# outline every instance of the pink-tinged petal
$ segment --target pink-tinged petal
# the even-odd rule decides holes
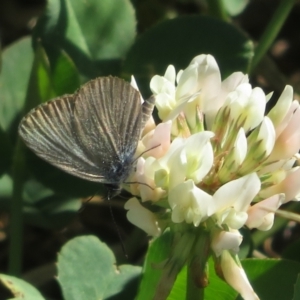
[[[232,206],[234,207],[236,211],[246,211],[254,197],[256,196],[260,189],[261,184],[259,179],[256,173],[252,173],[237,179],[229,182],[220,187],[213,196],[215,206],[214,211],[208,212],[212,214]]]
[[[228,251],[224,250],[221,256],[221,266],[224,277],[227,283],[231,286],[238,292],[240,293],[244,300],[259,300],[259,298],[254,291],[251,285],[243,268],[239,265],[237,263],[233,258]],[[237,256],[235,260],[238,260]]]
[[[290,202],[288,201],[294,200],[299,201],[298,196],[300,192],[300,171],[299,167],[295,167],[288,172],[285,177],[281,182],[270,187],[262,190],[259,194],[260,199],[261,198],[265,198],[270,197],[277,194],[284,193],[285,195],[285,203]]]
[[[145,231],[148,234],[152,236],[158,236],[161,234],[161,230],[158,223],[157,219],[154,213],[153,213],[141,205],[137,198],[131,198],[126,202],[124,207],[128,210],[127,215],[128,220],[133,224],[138,227]]]
[[[222,254],[223,250],[230,250],[234,252],[234,253],[238,253],[239,249],[239,247],[243,239],[243,237],[237,230],[231,232],[221,231],[215,232],[213,235],[211,245],[212,250],[214,251],[217,257],[218,257]]]
[[[277,139],[275,145],[274,149],[270,157],[270,160],[274,160],[287,159],[291,157],[296,153],[298,153],[300,146],[300,129],[299,125],[300,113],[300,109],[298,106],[298,108],[294,113],[290,121],[286,127]]]
[[[292,169],[291,169],[288,174],[286,178],[284,179],[280,185],[281,189],[281,192],[285,194],[285,203],[291,200],[292,200],[299,194],[300,190],[300,167],[296,167]]]
[[[159,163],[156,159],[152,157],[148,157],[146,160],[142,157],[138,159],[137,168],[134,179],[137,183],[132,186],[131,190],[132,194],[136,195],[140,195],[143,202],[150,200],[154,202],[164,197],[166,192],[162,189],[160,187],[156,187],[154,180],[155,172],[162,168]]]
[[[246,224],[250,229],[255,228],[259,229],[260,230],[269,230],[273,225],[274,217],[274,213],[280,206],[284,201],[284,194],[278,194],[280,195],[275,195],[267,199],[263,200],[256,204],[250,207],[247,212],[248,212],[248,219],[246,223]]]
[[[144,136],[152,130],[154,130],[156,126],[153,116],[151,116],[146,123],[141,136],[143,137]]]
[[[170,146],[170,141],[171,127],[172,123],[169,121],[170,122],[162,123],[158,124],[155,129],[150,132],[145,136],[143,137],[142,142],[144,146],[143,149],[139,149],[139,153],[144,152],[144,157],[147,157],[152,156],[156,158],[160,158],[161,157],[166,153]]]

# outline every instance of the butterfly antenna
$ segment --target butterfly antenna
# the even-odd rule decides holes
[[[156,145],[144,151],[137,157],[132,161],[132,165],[133,164],[144,154],[152,150],[153,149],[157,148],[157,147],[161,146],[161,144],[157,144],[159,145]]]
[[[111,201],[111,196],[109,191],[107,198],[109,203],[109,208],[112,220],[118,235],[121,245],[121,247],[126,259],[128,260],[129,257],[128,256],[123,239],[121,235],[121,233],[119,229],[118,225],[114,216]]]

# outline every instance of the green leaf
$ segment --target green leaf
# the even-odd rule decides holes
[[[3,198],[7,197],[11,197],[12,194],[13,184],[12,180],[10,176],[6,174],[4,174],[4,175],[0,177],[0,204],[3,199]]]
[[[246,72],[253,54],[253,46],[251,41],[240,31],[236,27],[232,25],[213,18],[200,16],[186,16],[162,22],[152,28],[146,32],[138,39],[129,52],[124,64],[124,71],[127,76],[134,75],[137,79],[139,86],[144,93],[146,98],[150,93],[149,88],[149,84],[151,77],[157,74],[162,75],[164,74],[168,65],[173,64],[177,70],[186,68],[192,59],[199,54],[212,54],[216,59],[219,65],[223,79],[235,71],[239,71]]]
[[[153,299],[154,295],[155,295],[156,287],[161,277],[163,269],[162,263],[167,259],[170,253],[172,241],[172,235],[170,231],[167,231],[161,236],[152,241],[149,247],[146,258],[144,263],[142,280],[141,282],[136,300],[142,300]]]
[[[53,229],[61,228],[70,222],[77,214],[81,206],[81,202],[80,199],[72,198],[66,196],[54,194],[54,192],[33,179],[25,183],[22,196],[23,202],[23,211],[25,222],[42,228]],[[7,175],[5,175],[0,178],[0,208],[4,210],[9,210],[11,201],[13,183],[11,177]]]
[[[15,277],[3,274],[0,274],[0,280],[3,285],[10,290],[15,297],[15,298],[12,299],[33,300],[45,300],[45,299],[37,289],[36,289],[31,285],[23,280],[20,279]]]
[[[47,49],[52,49],[47,53],[49,58],[51,70],[51,77],[53,85],[56,95],[60,96],[66,94],[72,94],[75,90],[79,88],[80,84],[80,80],[78,71],[74,63],[65,51],[60,50],[50,45]]]
[[[133,299],[136,291],[135,282],[140,276],[141,267],[127,265],[123,265],[117,268],[115,258],[110,249],[103,243],[93,236],[86,236],[73,239],[64,246],[58,258],[58,279],[62,289],[65,300],[106,299],[112,297],[109,299]]]
[[[32,65],[33,61],[34,55],[31,45],[31,38],[26,37],[9,46],[3,51],[2,58],[2,69],[0,79],[0,127],[6,132],[8,128],[10,128],[12,124],[23,109]]]
[[[78,0],[63,0],[61,1],[51,0],[43,17],[40,18],[34,31],[35,40],[41,39],[44,46],[55,44],[69,54],[82,74],[89,78],[99,75],[117,74],[120,64],[120,60],[124,57],[134,40],[136,22],[133,8],[129,0],[91,0],[87,2]]]
[[[80,199],[76,199],[60,195],[55,194],[52,190],[46,188],[38,182],[34,180],[29,180],[24,186],[23,198],[24,200],[24,218],[27,224],[31,224],[37,226],[41,228],[51,229],[56,228],[61,228],[70,222],[70,221],[78,212],[81,206],[81,202]]]
[[[163,264],[170,255],[172,240],[172,236],[170,232],[165,232],[164,234],[152,242],[148,250],[144,266],[142,279],[136,300],[142,300],[153,299],[157,285],[160,280],[163,268]],[[209,260],[209,284],[205,291],[205,300],[215,300],[217,295],[218,299],[231,300],[236,298],[237,293],[225,282],[216,275],[214,271],[214,264],[212,259]],[[187,273],[187,268],[185,267],[179,272],[171,292],[167,299],[170,300],[178,300],[185,299],[186,295]]]
[[[25,105],[24,109],[26,113],[31,109],[44,102],[56,96],[52,86],[49,61],[47,55],[45,51],[39,42],[36,48],[34,59],[30,75],[30,78],[27,91]]]
[[[235,299],[238,293],[225,282],[218,277],[214,270],[214,264],[213,259],[209,259],[209,283],[205,290],[205,300],[213,300],[218,299],[227,300],[231,300]],[[186,267],[182,269],[177,278],[173,288],[167,300],[178,300],[185,299],[186,295],[187,271]]]
[[[294,285],[300,272],[300,263],[293,262],[288,260],[270,259],[247,259],[242,261],[243,268],[244,268],[251,283],[253,288],[257,294],[260,298],[265,300],[284,299],[292,299],[293,295]]]
[[[300,275],[298,275],[296,283],[294,289],[294,294],[292,300],[295,300],[300,299]]]
[[[170,294],[167,299],[168,300],[176,300],[185,299],[186,295],[187,281],[187,267],[184,267],[178,275],[174,285]]]
[[[298,239],[292,243],[285,248],[282,254],[282,256],[286,259],[294,260],[295,261],[300,262],[300,250],[299,252],[300,246],[300,239]]]
[[[300,239],[298,239],[292,243],[285,248],[282,254],[282,256],[286,259],[294,260],[295,261],[300,262],[300,250],[299,252],[300,246]]]
[[[234,16],[235,16],[241,13],[245,8],[248,5],[249,1],[250,0],[222,0],[224,7],[229,14],[229,15]]]
[[[87,181],[69,174],[51,165],[45,161],[37,157],[33,152],[26,148],[26,155],[28,170],[30,170],[32,175],[36,179],[45,186],[51,189],[56,193],[73,197],[85,197],[93,195],[97,193],[98,194],[102,195],[105,189],[103,185],[96,182]]]
[[[215,271],[214,263],[213,258],[209,259],[209,284],[205,290],[205,300],[215,300],[216,298],[216,294],[218,299],[227,300],[231,300],[235,299],[238,294],[236,291],[217,275]]]

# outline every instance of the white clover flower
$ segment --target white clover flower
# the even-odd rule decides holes
[[[224,250],[230,250],[234,253],[237,254],[239,250],[239,247],[241,243],[243,238],[241,234],[237,230],[227,231],[221,231],[219,230],[212,233],[212,238],[211,247],[215,253],[218,258],[221,255]]]
[[[157,125],[153,124],[150,130],[144,131],[136,153],[138,158],[136,170],[130,179],[130,191],[142,201],[156,206],[156,211],[152,212],[144,207],[136,198],[130,200],[126,206],[129,210],[128,215],[129,220],[150,234],[157,235],[168,227],[172,230],[178,230],[186,239],[190,234],[197,243],[196,232],[204,232],[208,237],[198,243],[213,250],[213,255],[220,265],[225,280],[239,292],[246,299],[258,299],[236,257],[242,238],[238,231],[243,226],[265,230],[269,230],[273,226],[274,214],[281,204],[300,198],[300,167],[296,166],[300,144],[300,107],[298,102],[293,100],[293,89],[287,85],[275,105],[266,116],[266,104],[273,94],[266,95],[261,88],[254,88],[249,84],[247,75],[237,72],[222,81],[218,65],[212,55],[199,55],[193,59],[187,68],[176,73],[174,66],[169,66],[163,76],[156,75],[151,79],[150,87],[156,98],[156,105],[161,122]],[[206,261],[208,257],[203,256],[202,260]]]
[[[172,221],[176,223],[180,223],[184,221],[189,224],[190,222],[195,226],[199,225],[201,221],[203,221],[207,219],[210,213],[210,204],[212,201],[212,197],[207,193],[196,187],[193,181],[189,179],[186,181],[179,184],[174,188],[170,191],[168,200],[172,211]]]
[[[126,202],[125,207],[125,209],[129,210],[127,214],[127,217],[129,221],[139,227],[147,233],[152,236],[157,236],[161,234],[161,230],[159,226],[158,225],[158,221],[155,215],[150,211],[143,207],[137,199],[138,198],[131,198],[130,200]]]
[[[245,300],[259,300],[258,296],[255,293],[249,282],[245,272],[238,262],[238,259],[235,255],[235,260],[232,256],[228,250],[223,250],[221,256],[220,263],[224,278],[236,291],[238,291]]]

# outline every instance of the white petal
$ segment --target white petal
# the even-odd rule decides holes
[[[167,68],[167,69],[164,75],[165,78],[174,85],[175,85],[176,75],[175,67],[173,65],[169,65]]]
[[[268,117],[264,117],[263,121],[260,127],[258,136],[258,140],[262,140],[260,147],[262,147],[265,154],[267,156],[270,154],[273,149],[275,142],[275,130],[272,122]]]
[[[256,173],[252,173],[237,179],[229,182],[219,188],[213,196],[214,202],[216,206],[214,211],[219,211],[224,209],[227,207],[233,206],[237,211],[246,211],[254,197],[256,196],[260,189],[261,184],[259,179]]]
[[[263,119],[265,111],[266,103],[266,97],[262,89],[260,88],[254,88],[252,91],[251,96],[250,96],[246,107],[245,108],[245,115],[247,115],[247,119],[245,124],[244,126],[245,128],[250,130],[254,128],[260,124]]]
[[[223,273],[225,279],[227,283],[233,287],[236,291],[240,293],[244,300],[259,300],[258,296],[255,293],[251,285],[250,284],[246,274],[242,267],[238,266],[228,251],[224,250],[221,256],[221,266]]]
[[[239,247],[242,241],[243,237],[238,231],[229,232],[223,231],[214,234],[212,240],[211,247],[213,251],[214,251],[217,257],[220,256],[223,250],[231,250],[235,253],[239,252]]]
[[[197,90],[198,86],[198,74],[197,69],[195,65],[189,65],[183,72],[178,83],[178,85],[176,91],[176,99],[178,99],[178,101],[182,99],[186,99],[186,98],[191,96],[199,90]]]
[[[168,199],[170,206],[172,209],[172,221],[177,223],[185,220],[188,224],[193,222],[194,226],[198,226],[203,219],[204,221],[207,217],[208,206],[212,203],[212,197],[197,187],[192,180],[188,180],[180,184],[170,191]]]
[[[141,205],[137,198],[130,198],[125,204],[125,209],[129,210],[127,213],[127,217],[130,222],[143,230],[148,234],[152,236],[158,236],[161,234],[161,230],[158,224],[157,219],[154,213],[153,213]]]
[[[268,116],[272,121],[275,126],[275,127],[280,124],[288,112],[293,100],[293,89],[291,86],[287,85],[278,100],[276,104],[271,110],[268,114]]]
[[[241,127],[238,133],[235,143],[234,151],[235,157],[235,161],[238,166],[241,165],[245,158],[247,153],[247,141],[244,129]]]
[[[186,152],[188,169],[186,174],[188,178],[193,179],[195,183],[199,183],[203,178],[210,170],[213,164],[214,155],[213,154],[213,149],[210,140],[214,135],[212,132],[207,131],[201,132],[193,135],[188,138],[186,142],[185,149]]]

